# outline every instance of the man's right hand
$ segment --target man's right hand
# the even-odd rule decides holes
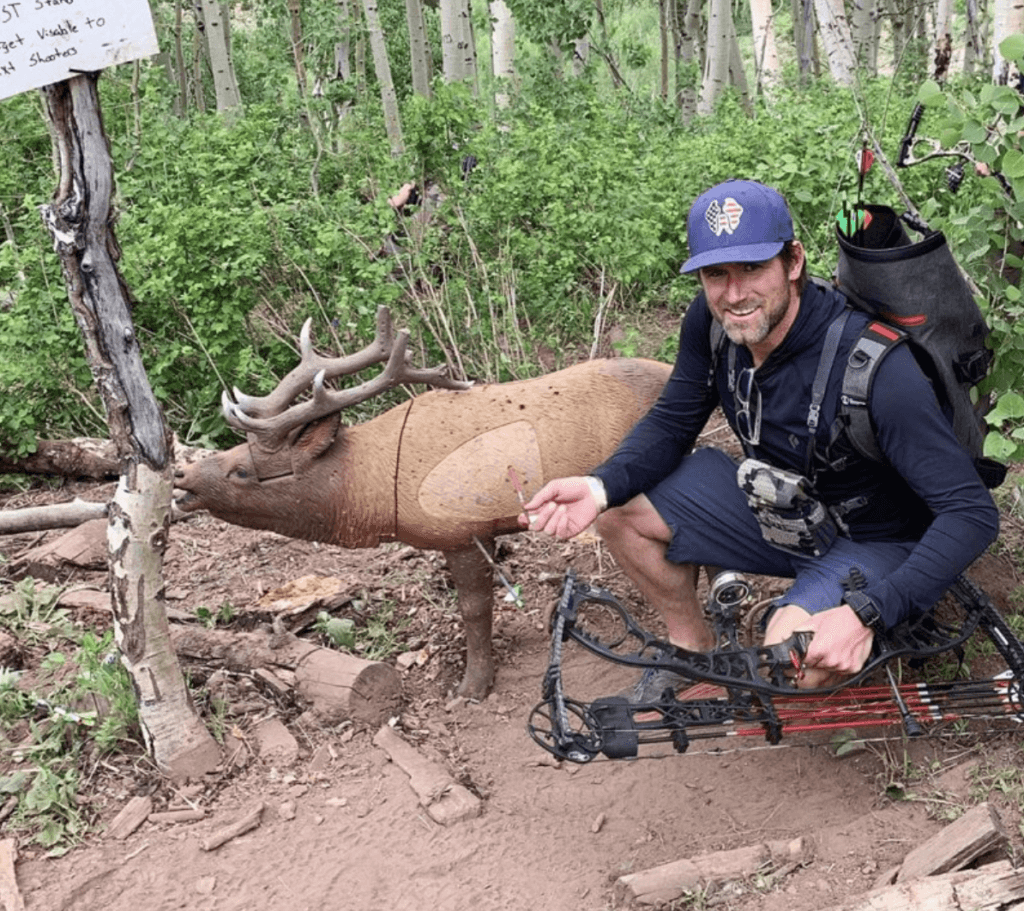
[[[550,481],[524,505],[524,513],[518,517],[519,524],[525,528],[563,539],[574,537],[592,524],[601,512],[601,506],[596,499],[586,477],[570,477]]]

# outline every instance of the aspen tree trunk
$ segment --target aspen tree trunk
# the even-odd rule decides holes
[[[729,77],[731,60],[733,27],[730,0],[710,0],[707,34],[705,68],[697,112],[703,117],[712,113],[716,102],[729,83]]]
[[[147,746],[159,768],[174,778],[196,777],[214,769],[220,760],[220,749],[196,714],[170,640],[162,577],[163,555],[168,542],[173,475],[170,434],[146,376],[132,322],[127,290],[115,264],[119,253],[111,230],[113,171],[96,89],[96,75],[91,73],[43,89],[60,167],[59,185],[52,202],[41,210],[61,261],[69,299],[84,340],[89,363],[105,406],[110,433],[122,467],[121,480],[108,509],[109,576],[115,635],[121,658],[133,681],[139,703],[139,716]]]
[[[470,80],[474,97],[479,97],[479,71],[472,11],[472,0],[465,0],[463,20],[464,35],[466,46],[465,52],[466,56],[466,65],[471,73]]]
[[[843,0],[815,0],[814,5],[819,27],[819,31],[830,73],[837,84],[848,88],[854,84],[856,72],[852,38],[849,23],[845,13]]]
[[[508,108],[511,102],[510,88],[514,86],[516,77],[515,62],[515,23],[512,12],[504,0],[491,0],[489,7],[493,23],[491,41],[493,74],[500,87],[495,93],[495,106],[500,109]]]
[[[813,0],[792,0],[792,9],[794,28],[794,43],[797,51],[798,67],[801,82],[805,83],[819,74],[817,50],[815,39],[816,30],[815,25]]]
[[[430,49],[421,0],[406,0],[406,12],[409,35],[410,56],[412,75],[412,84],[414,93],[425,98],[431,98],[431,85],[432,71]]]
[[[669,94],[669,51],[670,43],[669,36],[670,28],[669,21],[668,0],[658,0],[660,47],[660,88],[659,95],[663,101],[667,101]]]
[[[192,45],[192,89],[196,110],[202,113],[206,111],[206,103],[203,83],[204,63],[209,64],[207,44],[203,32],[203,27],[200,10],[196,7],[197,26],[195,30]]]
[[[354,9],[351,0],[339,0],[339,8],[338,23],[340,39],[335,45],[334,52],[334,77],[345,82],[350,81],[353,75],[351,61],[352,48],[351,44],[354,22]]]
[[[872,76],[877,74],[878,26],[879,21],[877,0],[852,0],[851,33],[856,64],[862,72]]]
[[[574,77],[578,78],[582,76],[585,72],[590,59],[591,44],[589,36],[585,36],[580,38],[574,39],[571,70]],[[552,58],[561,61],[561,51],[556,47],[552,47],[551,52]]]
[[[222,8],[218,0],[201,0],[201,9],[204,26],[204,32],[214,84],[217,110],[233,117],[242,116],[242,105],[230,50],[229,33],[229,20],[223,14]]]
[[[965,75],[971,75],[984,65],[985,42],[983,20],[979,8],[978,0],[967,0],[965,7],[965,49],[963,63],[963,71]]]
[[[174,48],[174,60],[175,76],[177,84],[177,94],[174,101],[173,109],[176,116],[181,117],[185,115],[188,104],[188,81],[183,44],[183,0],[175,0],[175,19],[173,28]]]
[[[1016,68],[1007,60],[1003,58],[999,50],[1000,43],[1011,35],[1024,32],[1024,0],[994,0],[992,11],[993,34],[992,39],[993,57],[992,82],[998,85],[1007,85],[1017,74]]]
[[[750,0],[756,72],[756,85],[769,97],[773,88],[778,85],[780,74],[780,67],[774,31],[772,4],[771,0]]]
[[[469,0],[441,0],[439,5],[444,79],[447,83],[464,82],[471,83],[475,94],[477,75],[475,45],[473,38],[471,14]]]
[[[933,67],[932,74],[934,79],[940,82],[944,80],[948,74],[952,55],[952,0],[938,0],[935,9],[935,32],[932,53]]]
[[[895,70],[900,69],[903,52],[908,40],[907,35],[907,18],[904,10],[899,0],[885,0],[885,4],[888,11],[891,31],[892,57],[892,64]]]
[[[390,144],[391,154],[396,157],[404,153],[404,144],[397,98],[391,73],[385,38],[380,20],[377,0],[363,0],[363,8],[366,20],[375,70],[380,87],[386,131]]]
[[[334,44],[334,64],[332,78],[345,83],[351,83],[355,80],[352,64],[352,39],[355,29],[359,6],[352,0],[338,0],[338,32],[341,38]],[[332,109],[332,117],[335,124],[341,121],[347,114],[352,104],[351,100],[346,99]]]
[[[688,122],[697,113],[697,91],[702,70],[700,32],[700,17],[702,0],[674,0],[674,24],[676,55],[676,103],[684,122]]]
[[[303,40],[303,33],[301,17],[301,0],[287,0],[290,23],[290,40],[296,75],[297,90],[300,97],[305,97],[307,89],[307,76],[304,63]]]
[[[740,49],[737,35],[733,27],[730,40],[729,84],[737,89],[742,105],[748,114],[754,112],[742,54]]]

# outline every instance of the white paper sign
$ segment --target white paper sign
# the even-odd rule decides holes
[[[154,55],[159,51],[148,0],[0,0],[0,99],[64,80],[80,73],[96,71],[121,63]]]

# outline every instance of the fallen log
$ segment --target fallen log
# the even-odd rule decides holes
[[[241,819],[217,831],[204,840],[201,846],[204,851],[212,851],[233,839],[259,826],[264,808],[263,802],[257,802]]]
[[[153,810],[153,802],[150,796],[135,796],[127,803],[112,821],[107,831],[108,836],[123,841],[144,823]]]
[[[981,803],[910,852],[903,861],[896,878],[896,882],[903,882],[921,877],[951,872],[962,869],[978,858],[1003,845],[1008,841],[1008,835],[996,810],[987,803]]]
[[[453,780],[444,768],[425,757],[403,739],[393,728],[385,723],[374,737],[373,744],[388,754],[391,760],[409,776],[411,786],[428,815],[436,822],[446,826],[463,820],[478,817],[482,811],[482,804],[479,798],[462,785]]]
[[[108,509],[108,503],[88,502],[77,498],[72,502],[53,505],[10,510],[0,510],[0,535],[5,535],[46,530],[56,528],[77,526],[91,520],[106,517]]]
[[[631,902],[652,905],[670,902],[682,896],[686,891],[712,883],[721,883],[753,875],[769,864],[775,868],[807,862],[813,854],[814,844],[809,838],[800,837],[789,841],[774,841],[682,859],[619,877],[614,886],[615,899],[621,904]]]
[[[84,522],[71,530],[20,554],[8,567],[10,578],[19,579],[28,576],[54,584],[62,583],[80,570],[95,571],[106,570],[109,562],[109,546],[107,540],[108,521],[101,518]]]
[[[300,696],[311,701],[313,710],[325,723],[334,724],[349,720],[378,725],[395,713],[401,703],[401,677],[396,669],[381,662],[366,660],[307,642],[290,634],[218,631],[195,627],[173,627],[171,633],[172,642],[178,657],[210,663],[235,671],[251,672],[258,668],[286,668],[295,674],[296,688]]]
[[[75,438],[62,440],[37,441],[36,453],[22,457],[15,457],[0,453],[0,473],[55,475],[66,478],[102,481],[116,480],[121,472],[116,448],[110,440],[86,438]]]
[[[1016,871],[1006,859],[975,870],[964,870],[933,876],[923,877],[873,890],[860,897],[832,907],[827,911],[966,911],[1006,911],[1011,908],[1019,908],[1024,900],[1024,871]]]

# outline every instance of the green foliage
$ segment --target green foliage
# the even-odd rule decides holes
[[[995,401],[987,416],[991,430],[985,442],[986,453],[1004,461],[1024,458],[1024,399],[1020,394],[1020,378],[1024,373],[1024,337],[1020,328],[1024,307],[1020,282],[1024,248],[1024,152],[1021,145],[1024,117],[1018,92],[1013,87],[963,81],[944,88],[933,82],[925,82],[917,97],[925,107],[928,135],[936,137],[942,152],[965,165],[969,175],[962,194],[950,203],[950,232],[955,238],[962,263],[980,287],[982,305],[993,331],[990,343],[996,354],[994,371],[979,389]],[[1007,38],[999,48],[1005,58],[1024,64],[1024,35]]]
[[[396,617],[394,604],[390,602],[371,604],[367,601],[357,600],[352,602],[353,617],[336,617],[323,610],[318,614],[313,628],[331,647],[344,651],[355,653],[368,660],[384,660],[392,656],[401,644],[401,634],[408,620]]]
[[[322,636],[335,648],[345,650],[351,650],[355,648],[356,641],[355,636],[355,622],[349,618],[336,618],[327,613],[322,611],[317,616],[314,626],[315,631]]]
[[[0,794],[18,795],[18,805],[8,825],[54,854],[62,853],[84,836],[90,823],[75,797],[81,770],[111,752],[139,742],[137,706],[131,683],[113,648],[112,632],[99,635],[75,626],[56,603],[59,589],[37,587],[30,579],[15,586],[0,602],[3,625],[24,641],[47,650],[30,685],[16,673],[0,669],[0,751],[13,762],[14,771],[0,778]],[[6,733],[18,730],[17,741],[8,741]]]
[[[580,78],[552,78],[552,58],[527,38],[568,43],[590,20],[592,5],[530,5],[517,10],[523,45],[520,88],[510,109],[492,111],[490,100],[438,82],[432,100],[402,96],[406,155],[391,158],[378,105],[365,91],[327,79],[322,97],[296,92],[285,5],[248,8],[232,40],[246,109],[244,118],[229,126],[215,113],[171,114],[174,89],[161,66],[142,66],[136,90],[125,67],[105,73],[100,84],[116,179],[120,267],[136,303],[133,314],[151,384],[175,432],[192,444],[225,445],[234,441],[219,412],[222,389],[264,394],[295,364],[297,330],[311,316],[319,349],[351,353],[371,339],[377,306],[390,306],[397,324],[411,327],[415,355],[422,363],[447,361],[462,373],[486,381],[535,375],[546,364],[566,365],[588,355],[597,314],[626,333],[621,351],[658,350],[670,357],[676,339],[637,339],[645,311],[682,309],[697,288],[693,278],[680,276],[688,203],[710,184],[729,177],[752,177],[776,185],[790,199],[813,273],[829,275],[835,262],[835,213],[858,192],[853,162],[863,119],[894,150],[915,94],[898,79],[862,83],[855,95],[826,84],[783,87],[751,116],[727,95],[713,116],[683,124],[675,108],[646,91],[609,92],[600,64]],[[37,98],[25,95],[0,105],[5,159],[0,195],[10,240],[0,245],[0,379],[8,393],[0,404],[0,448],[29,453],[38,435],[103,434],[105,421],[38,207],[52,191],[47,132]],[[974,181],[956,198],[935,189],[934,171],[927,166],[900,173],[921,211],[948,232],[958,255],[983,285],[999,351],[992,451],[1016,456],[1022,445],[1019,391],[1024,342],[1018,343],[1019,288],[986,273],[991,252],[999,248],[1007,265],[1020,268],[1018,214],[992,181]],[[922,89],[932,106],[948,108],[943,140],[970,142],[978,158],[1022,182],[1024,164],[1005,90],[969,87]],[[624,73],[656,69],[641,50],[655,13],[607,3],[605,38]],[[302,5],[309,73],[326,73],[342,25],[336,5],[315,3]],[[403,9],[382,10],[397,84],[406,86]],[[408,180],[415,180],[429,201],[401,222],[385,200]],[[899,205],[880,167],[865,180],[864,197]],[[395,400],[398,394],[359,407],[355,420]],[[436,37],[437,11],[428,10],[428,30]],[[344,118],[337,116],[341,97],[351,103]]]
[[[236,613],[235,607],[229,602],[223,602],[215,612],[206,606],[198,606],[195,611],[196,618],[208,629],[212,629],[219,625],[228,625],[235,619]]]

